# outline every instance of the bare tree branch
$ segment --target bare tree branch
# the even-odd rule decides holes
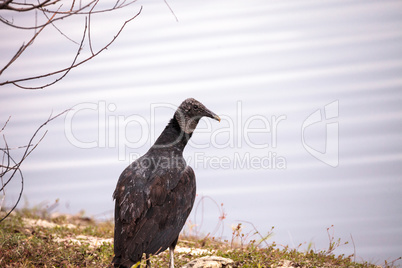
[[[0,9],[13,10],[13,11],[24,12],[30,11],[35,9],[39,9],[49,5],[52,5],[60,1],[61,0],[50,1],[52,0],[46,0],[42,2],[37,5],[30,4],[19,2],[13,2],[13,0],[8,0],[1,4],[0,5]],[[15,7],[10,5],[13,4],[20,7]]]
[[[8,123],[11,118],[11,116],[8,117],[10,118],[8,118],[0,131],[0,133],[4,130]]]
[[[73,0],[71,5],[67,11],[61,11],[61,5],[55,10],[48,9],[49,6],[60,2],[60,0],[46,0],[41,2],[36,5],[28,4],[21,2],[14,2],[9,0],[0,5],[0,9],[6,9],[21,12],[25,12],[33,9],[42,13],[46,19],[46,23],[40,23],[37,25],[28,27],[18,26],[4,18],[0,16],[0,21],[10,26],[18,29],[31,30],[39,29],[27,43],[22,45],[10,60],[0,71],[0,78],[5,70],[9,69],[12,64],[17,60],[42,32],[45,27],[51,24],[58,32],[69,40],[79,46],[71,64],[64,68],[46,73],[29,77],[24,77],[0,82],[0,86],[10,84],[23,89],[42,89],[53,85],[61,80],[74,68],[92,59],[108,48],[118,37],[128,22],[136,18],[141,12],[143,7],[132,17],[126,20],[112,40],[96,52],[93,48],[93,44],[91,36],[91,16],[95,14],[107,12],[126,7],[132,4],[137,0],[132,0],[129,2],[116,0],[114,6],[110,8],[95,10],[100,0],[93,0],[81,7],[75,9],[75,0]],[[86,15],[84,30],[84,34],[80,42],[76,42],[61,31],[55,24],[56,21],[64,19],[74,15]],[[25,86],[20,83],[35,80],[56,76],[61,75],[57,78],[54,78],[53,81],[40,86]],[[79,56],[84,46],[84,42],[88,37],[90,55],[83,59],[79,60]]]
[[[97,0],[94,0],[80,8],[76,10],[62,11],[59,10],[60,8],[56,10],[41,9],[37,9],[45,13],[51,14],[62,15],[64,16],[56,17],[52,20],[53,23],[59,20],[63,20],[71,16],[76,15],[88,15],[88,12],[84,12],[82,11],[92,6],[96,1]],[[26,27],[24,26],[15,25],[15,23],[11,22],[0,16],[0,21],[11,27],[24,30],[32,30],[41,28],[47,24],[47,22],[39,25],[31,26]],[[106,10],[102,10],[98,12],[104,12],[113,11],[112,9],[108,9]],[[137,0],[132,0],[134,1],[130,3],[133,3]]]
[[[50,115],[48,119],[38,127],[31,137],[27,145],[18,147],[16,148],[25,148],[24,152],[19,161],[15,161],[10,152],[10,147],[9,147],[4,134],[3,133],[3,138],[5,146],[4,148],[0,148],[0,150],[3,154],[2,159],[2,163],[0,166],[1,169],[0,176],[1,185],[0,192],[3,192],[3,196],[5,196],[5,189],[8,184],[13,180],[18,172],[21,178],[21,187],[19,196],[16,202],[9,212],[0,220],[0,222],[4,220],[17,206],[21,198],[23,190],[24,180],[23,175],[21,169],[21,165],[25,160],[37,147],[47,134],[47,129],[35,144],[34,141],[41,130],[45,126],[50,122],[59,117],[70,110],[66,110],[54,116]],[[3,131],[9,120],[8,119],[5,125],[1,131]],[[5,175],[10,176],[4,181]],[[0,204],[0,208],[1,208],[4,198],[3,199]]]
[[[79,43],[75,41],[62,32],[59,28],[55,25],[54,20],[50,20],[50,19],[47,13],[43,10],[42,9],[42,14],[49,20],[52,25],[61,35],[65,37],[70,41],[78,45],[79,45]]]
[[[93,15],[105,13],[124,8],[136,2],[136,0],[116,0],[111,8],[107,7],[98,8],[99,0],[84,0],[84,3],[71,0],[71,5],[63,5],[61,0],[4,0],[0,2],[0,11],[7,10],[6,14],[13,14],[24,13],[24,18],[29,14],[34,17],[34,22],[30,25],[23,25],[14,21],[14,17],[8,18],[0,14],[0,22],[14,29],[19,30],[33,31],[32,35],[22,45],[17,46],[15,54],[11,53],[12,57],[0,69],[0,86],[10,84],[23,89],[41,89],[53,85],[64,78],[73,69],[92,59],[110,47],[115,41],[121,33],[127,24],[141,14],[142,8],[141,6],[138,12],[125,21],[111,40],[99,50],[95,50],[93,44],[91,31],[92,25],[91,19]],[[50,25],[60,34],[77,45],[76,53],[72,55],[72,61],[65,67],[45,73],[37,75],[10,79],[4,78],[4,72],[10,70],[13,65],[34,43],[43,32],[44,29]],[[68,110],[54,116],[50,115],[48,119],[41,125],[35,131],[26,145],[14,147],[9,147],[6,137],[3,133],[3,139],[4,145],[0,150],[2,154],[0,165],[0,193],[2,193],[2,198],[0,201],[0,211],[6,195],[6,187],[19,176],[21,181],[21,187],[18,198],[10,210],[0,221],[1,222],[15,209],[20,201],[24,187],[24,179],[21,167],[22,164],[38,146],[47,134],[47,131],[42,131],[43,127],[56,118],[67,112]],[[85,16],[85,22],[81,39],[77,42],[62,31],[58,24],[62,20],[79,15]],[[22,83],[43,79],[44,78],[51,78],[53,81],[38,87],[22,85]],[[85,44],[88,39],[90,55],[81,58],[80,56]],[[0,133],[5,130],[11,117],[9,117],[1,129]],[[16,158],[12,153],[17,150],[23,156]]]
[[[10,61],[6,65],[3,69],[0,70],[0,77],[4,71],[17,59],[18,59],[28,46],[29,46],[33,43],[36,38],[48,24],[46,24],[37,32],[36,32],[29,42],[25,45],[24,43],[17,52]],[[49,21],[56,15],[54,14],[53,16]]]
[[[88,26],[89,24],[88,33],[88,40],[90,49],[92,56],[96,53],[93,52],[92,44],[91,35],[91,30],[90,32],[91,26],[91,14],[93,11],[93,10],[99,1],[99,0],[96,1],[96,2],[91,9],[89,14],[88,17]]]
[[[43,8],[37,9],[50,14],[64,15],[59,17],[54,18],[53,22],[66,19],[68,17],[75,15],[89,15],[90,11],[83,11],[94,5],[94,3],[98,1],[94,0],[83,6],[78,9],[74,10],[75,0],[73,2],[70,9],[66,11],[54,10]],[[136,2],[138,0],[133,0],[129,2],[124,1],[118,5],[119,1],[116,1],[115,7],[105,9],[92,11],[92,14],[96,14],[109,12],[120,9],[124,8]],[[18,28],[16,29],[30,30],[37,29],[42,27],[46,24],[42,24],[34,26],[24,26],[16,25],[12,22],[0,16],[0,21],[11,27]]]
[[[179,21],[176,15],[173,10],[168,3],[167,0],[164,0],[165,3],[168,8],[172,14],[175,18],[176,22],[178,22]]]
[[[62,79],[69,73],[71,69],[75,67],[76,66],[74,66],[82,48],[85,38],[87,27],[87,23],[85,23],[84,31],[83,36],[80,43],[79,48],[73,60],[72,64],[68,68],[64,69],[64,74],[52,82],[40,87],[25,87],[20,85],[15,82],[13,82],[14,85],[20,88],[24,89],[28,89],[32,90],[37,89],[42,89],[46,87],[50,86],[56,83]],[[52,75],[53,74],[49,74],[41,77],[34,77],[30,79],[36,79],[37,79],[48,76]],[[28,80],[30,80],[29,79],[25,79]]]
[[[21,178],[21,187],[18,198],[14,205],[10,210],[4,217],[0,219],[0,223],[5,219],[14,211],[20,200],[21,199],[24,187],[24,181],[22,172],[19,168],[18,170],[19,171]],[[1,176],[1,179],[2,187],[0,191],[4,192],[3,193],[3,197],[2,200],[0,204],[0,210],[1,208],[6,195],[5,188],[3,181],[3,176]],[[13,163],[17,164],[14,159],[13,159],[9,153],[8,148],[6,152],[7,158],[7,159],[12,161]]]
[[[56,71],[42,75],[32,77],[13,80],[0,83],[0,86],[7,84],[13,84],[18,87],[24,89],[36,90],[37,89],[42,89],[51,85],[59,81],[72,69],[92,59],[108,48],[117,38],[123,30],[127,23],[128,23],[137,17],[142,12],[142,6],[140,11],[134,16],[128,20],[124,22],[124,23],[120,29],[110,42],[98,51],[92,55],[85,59],[77,63],[75,63],[83,44],[85,38],[85,34],[81,42],[80,47],[74,58],[73,64],[66,68]],[[20,82],[34,80],[51,76],[55,75],[61,73],[65,73],[63,76],[59,78],[52,82],[42,86],[36,87],[27,87],[17,84]],[[87,30],[87,24],[84,29]]]

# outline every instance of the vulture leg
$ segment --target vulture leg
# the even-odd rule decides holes
[[[170,261],[169,268],[174,268],[174,250],[176,246],[178,240],[178,236],[173,243],[169,246],[169,251]]]
[[[170,259],[169,268],[174,268],[174,247],[169,247],[169,253]]]

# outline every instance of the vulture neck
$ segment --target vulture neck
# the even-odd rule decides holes
[[[188,134],[181,130],[180,126],[178,122],[175,117],[173,117],[158,138],[155,143],[152,147],[152,149],[163,150],[168,150],[173,153],[182,155],[182,153],[187,143],[191,137],[192,133]]]

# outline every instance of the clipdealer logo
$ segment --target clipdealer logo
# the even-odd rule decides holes
[[[222,122],[215,130],[209,120],[203,120],[196,130],[198,136],[209,137],[205,139],[190,139],[188,145],[196,149],[203,149],[211,147],[221,149],[234,149],[232,155],[212,156],[203,152],[197,152],[187,157],[186,161],[195,168],[232,169],[287,169],[286,157],[275,152],[278,145],[278,131],[282,123],[287,119],[286,115],[273,115],[269,118],[261,114],[257,114],[247,117],[243,115],[242,102],[238,101],[236,105],[236,115],[220,115]],[[100,101],[96,103],[84,103],[78,104],[67,113],[65,120],[65,136],[70,143],[79,148],[89,149],[94,148],[117,148],[119,161],[135,161],[140,155],[134,150],[145,146],[150,147],[157,138],[156,123],[157,112],[169,113],[173,115],[178,106],[167,103],[151,103],[149,116],[134,114],[128,116],[118,115],[116,104]],[[338,100],[324,106],[324,117],[319,109],[306,118],[301,127],[301,138],[302,144],[306,151],[322,162],[335,168],[338,164],[338,122],[333,122],[338,116]],[[307,144],[305,137],[305,129],[311,126],[329,120],[333,120],[326,125],[326,145],[324,153]],[[85,140],[80,136],[81,130],[74,125],[81,121],[80,115],[89,113],[97,119],[97,134],[89,140]],[[245,148],[249,148],[248,152],[241,152],[235,148]],[[263,152],[257,155],[252,152]],[[130,130],[135,129],[135,134]]]

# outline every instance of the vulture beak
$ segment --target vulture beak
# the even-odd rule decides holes
[[[217,115],[211,111],[206,108],[205,109],[206,114],[205,116],[209,117],[216,120],[220,122],[221,120],[221,118]]]

